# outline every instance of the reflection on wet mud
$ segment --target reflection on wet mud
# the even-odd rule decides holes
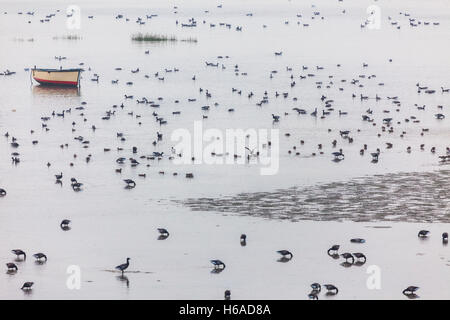
[[[277,262],[285,263],[289,262],[292,258],[290,257],[282,257],[278,259]]]
[[[432,172],[422,172],[387,174],[353,179],[345,182],[336,182],[316,185],[305,188],[295,187],[272,192],[244,193],[233,196],[221,198],[191,198],[180,202],[195,211],[212,211],[290,220],[294,221],[303,220],[336,221],[349,220],[358,222],[383,221],[438,222],[450,222],[450,197],[448,192],[450,185],[450,171],[446,170]]]
[[[120,281],[125,283],[128,289],[130,285],[129,277],[128,279],[128,277],[124,275],[120,275],[120,276],[115,277]]]

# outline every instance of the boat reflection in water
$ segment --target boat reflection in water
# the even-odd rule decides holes
[[[80,96],[80,88],[78,87],[65,87],[51,86],[35,85],[32,89],[33,95],[38,96],[46,97],[47,96],[52,96],[71,97],[75,97]]]

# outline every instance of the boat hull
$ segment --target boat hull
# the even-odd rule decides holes
[[[32,75],[33,79],[42,85],[54,86],[77,87],[79,83],[80,69],[59,70],[55,69],[32,69]]]

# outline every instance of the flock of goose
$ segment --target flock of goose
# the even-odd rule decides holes
[[[345,252],[339,255],[340,245],[334,243],[327,251],[327,255],[335,260],[341,258],[345,259],[340,265],[344,267],[359,266],[364,265],[368,259],[364,253],[358,252],[353,253]],[[339,290],[334,284],[320,284],[316,282],[311,284],[312,291],[307,296],[309,299],[318,300],[318,296],[321,291],[322,286],[327,289],[326,296],[338,295]],[[14,249],[10,251],[16,256],[15,262],[10,262],[6,263],[7,271],[10,275],[17,273],[19,269],[16,263],[24,263],[27,257],[26,252],[21,249]],[[225,263],[219,259],[209,260],[213,266],[211,273],[220,273],[224,271],[226,267]],[[277,261],[282,263],[286,263],[292,260],[294,256],[289,250],[283,249],[276,252],[281,256]],[[416,292],[420,288],[417,286],[409,286],[401,292],[410,299],[415,299],[419,297]],[[40,252],[32,255],[36,260],[36,264],[40,265],[47,263],[48,257],[43,253]],[[115,267],[115,269],[121,273],[122,277],[130,265],[131,258],[127,257],[126,262]],[[168,230],[164,228],[157,228],[159,235],[158,240],[164,240],[168,238],[170,234]],[[34,284],[31,280],[22,284],[21,289],[27,292],[31,291]],[[72,222],[65,218],[60,224],[60,228],[65,231],[72,229],[68,225]],[[431,232],[427,230],[420,230],[417,235],[419,239],[427,239]],[[240,237],[240,245],[244,248],[247,244],[247,235],[243,233]],[[366,240],[360,238],[355,238],[350,240],[351,243],[365,244]],[[442,244],[448,245],[448,232],[442,233]],[[224,294],[226,300],[231,300],[231,290],[226,290]]]
[[[350,90],[347,99],[364,103],[384,103],[384,109],[369,107],[360,115],[362,123],[378,128],[377,137],[395,133],[401,138],[409,134],[399,126],[405,123],[421,124],[421,119],[413,114],[406,118],[401,119],[391,114],[399,113],[404,102],[399,96],[370,96],[358,91],[368,87],[383,87],[385,83],[377,80],[377,75],[368,72],[354,75],[351,79],[339,78],[330,73],[326,74],[327,70],[343,68],[340,63],[332,67],[317,65],[287,66],[281,70],[269,70],[267,79],[282,77],[283,70],[289,82],[288,86],[260,92],[233,87],[229,91],[230,95],[246,96],[256,107],[255,112],[264,112],[264,106],[280,99],[296,103],[300,100],[294,93],[294,88],[302,85],[309,86],[322,92],[321,96],[314,106],[296,106],[277,114],[267,112],[267,123],[277,127],[288,117],[297,116],[300,122],[305,116],[325,120],[335,116],[344,118],[353,112],[335,104],[335,95],[330,91],[335,88],[338,93]],[[97,124],[124,115],[137,119],[137,126],[147,125],[140,119],[146,115],[151,115],[158,130],[151,143],[156,150],[148,154],[134,146],[129,149],[120,146],[114,150],[122,155],[111,162],[111,174],[122,175],[122,167],[129,164],[132,168],[157,167],[159,162],[164,159],[170,161],[183,156],[182,152],[172,147],[168,148],[163,145],[163,126],[180,115],[182,111],[174,111],[170,114],[164,113],[164,102],[171,99],[175,105],[185,103],[198,104],[197,98],[211,101],[216,99],[215,89],[202,86],[187,101],[183,102],[179,98],[149,97],[144,96],[137,98],[124,92],[123,99],[113,105],[98,119],[88,119],[88,102],[82,102],[79,106],[66,107],[41,116],[39,123],[43,132],[51,132],[51,121],[72,119],[67,123],[72,128],[73,138],[84,149],[91,148],[91,142],[77,132],[80,126],[73,116],[76,112],[82,123],[87,123],[94,134],[101,125]],[[329,141],[318,144],[312,149],[300,151],[305,142],[301,137],[295,137],[297,142],[287,150],[288,155],[304,156],[326,155],[331,161],[338,162],[345,160],[345,147],[354,143],[354,139],[362,131],[358,129],[338,130],[329,128],[327,132],[334,135]],[[367,259],[364,253],[359,252],[339,254],[340,245],[332,245],[327,253],[333,259],[343,259],[342,266],[364,265]],[[239,64],[228,64],[224,62],[230,56],[217,56],[215,61],[207,61],[199,63],[199,68],[217,68],[217,72],[225,72],[229,70],[236,75],[246,76]],[[414,148],[436,154],[436,160],[444,164],[450,163],[450,146],[421,145],[409,146],[404,151],[411,153]],[[377,164],[385,151],[393,148],[394,142],[388,141],[380,145],[362,144],[359,149],[359,155],[370,154],[372,164]],[[38,144],[39,140],[32,138],[28,141],[21,141],[12,134],[11,129],[3,134],[12,151],[11,156],[13,164],[20,166],[20,147],[22,143]],[[425,113],[429,110],[436,121],[447,121],[444,104],[432,105],[420,105],[416,103],[413,109]],[[434,88],[419,81],[411,91],[418,94],[434,95],[450,93],[450,89],[444,85]],[[311,285],[312,290],[307,297],[316,301],[323,286],[327,291],[326,295],[336,295],[340,290],[333,284],[320,284],[316,282]],[[200,113],[199,119],[206,121],[220,104],[218,99],[206,105],[199,105]],[[165,74],[183,72],[176,68],[164,68],[164,70],[144,74],[144,79],[154,78],[158,81],[165,81]],[[438,26],[440,22],[430,22],[411,17],[409,13],[399,13],[411,27],[431,25]],[[307,24],[302,22],[306,19],[301,13],[296,15],[298,25],[308,27],[312,20],[326,19],[319,11],[315,10]],[[83,74],[84,81],[100,83],[104,77],[88,68]],[[282,257],[277,261],[285,263],[291,261],[295,255],[288,250],[280,250],[276,252]],[[213,273],[223,272],[227,266],[220,259],[212,259]],[[201,24],[192,18],[185,22],[175,21],[181,28],[196,28]],[[131,74],[138,76],[146,69],[142,66],[129,70],[125,83],[131,87],[135,82],[127,80]],[[74,177],[70,177],[70,185],[74,192],[82,192],[84,184]],[[136,189],[137,182],[130,178],[121,178],[121,183],[125,183],[124,189]],[[16,262],[25,263],[26,253],[20,249],[13,249],[13,253],[16,257]],[[127,257],[124,263],[114,268],[123,275],[129,267],[131,259]],[[415,298],[418,287],[410,286],[401,292],[411,298]],[[33,255],[39,265],[47,262],[47,257],[42,251]],[[123,132],[112,133],[121,143],[133,138]],[[17,273],[20,267],[12,261],[6,264],[8,273]],[[148,20],[159,16],[151,14],[144,17],[137,17],[135,22],[141,26]],[[158,228],[159,239],[164,240],[170,236],[166,228]],[[65,174],[59,170],[54,174],[57,184],[62,185]],[[59,224],[62,230],[69,231],[71,220],[65,219]],[[50,14],[38,20],[42,23],[49,22],[60,10]],[[22,285],[21,290],[31,291],[34,283],[29,280]],[[232,29],[232,24],[209,22],[209,27],[223,26]],[[244,156],[249,160],[259,156],[259,152],[250,151]],[[418,238],[427,238],[430,232],[422,229],[418,234]],[[273,60],[283,56],[283,50],[273,52]],[[5,188],[0,188],[0,198],[10,196]],[[400,30],[399,22],[389,17],[390,24]],[[241,247],[246,245],[247,236],[243,233],[240,238]],[[107,153],[113,150],[108,146],[95,146]],[[420,136],[426,135],[430,128],[420,127]],[[72,146],[68,141],[59,146],[60,149],[68,149]],[[114,19],[131,21],[122,14],[117,14]],[[117,85],[123,79],[109,79],[111,85]],[[83,160],[88,163],[96,159],[90,154]],[[228,300],[231,296],[231,290],[225,290],[224,297]],[[245,31],[244,26],[236,25],[234,29],[240,32]],[[16,72],[7,70],[0,75],[11,76]],[[365,243],[364,239],[351,239],[352,243]],[[188,75],[193,82],[198,81],[198,75]],[[189,179],[194,177],[193,172],[186,172],[185,177]],[[54,56],[57,61],[67,60],[65,56]],[[442,238],[445,244],[448,240],[448,233],[443,233]],[[147,173],[143,171],[137,175],[142,178],[147,178]],[[361,67],[365,70],[369,70],[369,64],[364,62]],[[26,12],[27,18],[33,17],[35,12]],[[230,113],[235,112],[239,107],[226,109]],[[46,165],[49,169],[55,166],[49,160]],[[361,25],[362,29],[368,24],[367,20]],[[116,67],[115,71],[122,71],[123,67]],[[30,137],[36,132],[30,128]],[[327,146],[331,148],[329,152],[323,151]],[[74,153],[72,158],[77,159],[79,154]],[[174,7],[174,14],[178,13],[178,7]],[[377,112],[382,115],[380,119],[375,116]],[[247,13],[246,17],[253,17],[252,13]],[[166,172],[161,170],[157,173],[162,175]],[[69,166],[75,166],[75,159]],[[142,107],[138,113],[136,107]],[[172,172],[175,177],[179,172]],[[243,155],[235,154],[235,158]],[[287,131],[286,136],[292,135]]]

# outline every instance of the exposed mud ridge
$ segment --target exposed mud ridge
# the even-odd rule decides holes
[[[378,175],[353,179],[345,182],[337,182],[317,185],[305,188],[299,188],[295,187],[272,192],[244,193],[233,196],[221,198],[190,198],[180,202],[194,211],[212,211],[290,220],[342,221],[347,220],[364,222],[377,221],[441,222],[450,222],[450,170],[442,170],[437,172],[402,173]]]

